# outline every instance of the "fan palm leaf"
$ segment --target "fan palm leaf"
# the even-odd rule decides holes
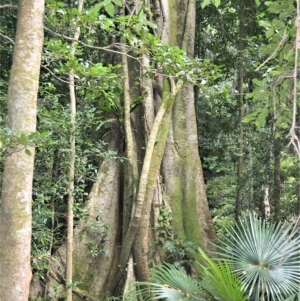
[[[150,278],[151,282],[138,282],[137,284],[148,287],[140,291],[140,294],[144,294],[150,291],[150,297],[148,297],[148,300],[154,300],[163,299],[167,301],[181,300],[184,301],[206,301],[201,296],[202,289],[198,281],[190,276],[182,269],[178,269],[170,264],[166,264],[156,267],[151,273]]]
[[[216,300],[231,301],[245,301],[247,298],[241,282],[232,271],[229,264],[226,260],[219,260],[216,262],[212,260],[200,249],[199,251],[205,264],[201,265],[203,271],[204,279],[200,282],[188,275],[184,270],[176,268],[170,264],[166,264],[162,266],[157,266],[151,273],[151,282],[138,282],[139,285],[146,287],[138,293],[145,296],[147,293],[151,293],[147,300],[156,300],[163,299],[169,301],[187,300],[202,301],[216,299]]]
[[[250,295],[254,296],[255,300],[282,300],[291,295],[299,291],[300,275],[299,248],[300,244],[300,237],[292,229],[292,225],[280,224],[270,224],[261,219],[258,219],[250,215],[248,219],[241,220],[237,227],[228,230],[229,240],[223,240],[220,248],[224,251],[223,256],[228,259]]]

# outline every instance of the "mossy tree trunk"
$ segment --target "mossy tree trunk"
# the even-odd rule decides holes
[[[29,287],[31,279],[30,255],[31,235],[31,208],[34,155],[34,148],[30,142],[21,144],[21,138],[19,143],[15,143],[7,148],[5,160],[0,210],[0,300],[28,301]],[[8,96],[8,126],[15,137],[22,135],[22,142],[28,140],[28,135],[33,133],[36,128],[36,104],[39,81],[40,65],[43,42],[43,31],[44,1],[40,0],[19,0],[17,26],[12,67],[10,77]]]
[[[154,86],[153,80],[145,76],[137,87],[136,80],[141,74],[141,66],[133,59],[122,57],[124,77],[124,113],[124,129],[119,131],[119,135],[111,134],[110,149],[118,151],[121,156],[125,154],[128,160],[122,164],[105,158],[99,169],[99,180],[93,187],[88,207],[90,212],[89,218],[75,229],[74,258],[74,272],[73,281],[80,281],[84,283],[76,289],[76,293],[84,295],[91,300],[107,300],[108,296],[122,294],[128,279],[147,280],[149,267],[153,264],[161,263],[167,259],[165,249],[158,243],[158,234],[155,228],[158,224],[158,217],[164,207],[168,211],[169,219],[163,227],[173,220],[174,229],[166,235],[177,237],[182,241],[189,241],[206,249],[209,248],[209,243],[214,237],[214,230],[207,203],[201,164],[199,156],[193,85],[158,77]],[[147,3],[153,8],[158,26],[157,33],[163,41],[182,48],[192,57],[193,53],[195,22],[195,0],[154,0]],[[143,105],[131,112],[129,102],[141,94],[145,95]],[[142,60],[145,69],[150,62],[145,55]],[[65,256],[65,249],[61,248],[58,253],[63,260]],[[63,276],[63,263],[55,270]],[[92,255],[91,249],[100,251],[96,256]],[[112,124],[111,128],[118,129],[119,124]],[[163,93],[157,89],[157,84],[162,87]]]

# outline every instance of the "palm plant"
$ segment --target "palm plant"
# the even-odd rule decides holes
[[[151,274],[151,278],[152,282],[144,283],[138,283],[143,286],[147,285],[147,287],[139,292],[145,295],[145,292],[150,292],[150,296],[147,300],[152,300],[163,299],[168,301],[183,300],[203,301],[212,300],[235,301],[245,301],[247,297],[240,281],[232,272],[228,263],[226,260],[213,261],[201,250],[199,250],[204,262],[201,266],[203,270],[203,280],[200,282],[188,275],[186,273],[183,269],[179,269],[169,264],[156,267]]]
[[[220,259],[216,261],[211,259],[200,249],[199,251],[203,259],[204,259],[205,265],[202,265],[204,277],[202,281],[202,286],[208,290],[217,300],[230,301],[244,301],[248,299],[248,297],[245,293],[242,283],[232,271],[229,263],[225,260],[220,260]]]
[[[240,220],[240,223],[228,230],[229,239],[221,240],[221,252],[217,253],[224,259],[212,260],[201,250],[199,251],[204,261],[201,265],[203,272],[203,280],[200,282],[186,274],[184,270],[180,270],[169,264],[156,267],[151,276],[151,282],[138,283],[147,287],[139,292],[141,293],[150,292],[149,300],[163,299],[168,301],[183,300],[202,300],[244,301],[248,299],[245,293],[247,291],[250,300],[261,301],[300,301],[300,236],[291,225],[283,224],[271,224],[261,219],[257,219],[250,215],[248,219]]]
[[[240,221],[236,228],[231,228],[228,232],[230,238],[222,241],[221,249],[222,255],[229,260],[238,276],[241,280],[250,297],[256,301],[263,300],[283,300],[288,297],[299,292],[300,274],[300,264],[299,260],[300,254],[300,237],[292,227],[282,223],[274,224],[268,223],[262,219],[258,219],[250,215],[249,218]]]
[[[157,266],[151,273],[150,278],[151,282],[138,282],[137,284],[144,286],[145,288],[138,291],[139,295],[144,295],[149,294],[148,300],[152,300],[163,299],[167,301],[179,300],[186,301],[184,300],[197,301],[206,301],[201,295],[202,291],[203,291],[198,281],[190,276],[182,269],[178,269],[174,266],[166,263],[165,265]]]

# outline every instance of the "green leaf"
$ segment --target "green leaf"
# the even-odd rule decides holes
[[[144,12],[145,11],[141,10],[138,15],[138,17],[141,23],[142,22],[143,22],[145,18],[144,13]]]
[[[283,301],[300,301],[300,292],[297,293],[290,296],[286,299]]]
[[[104,6],[104,7],[112,3],[110,2],[113,0],[105,0],[103,1],[99,3],[98,3],[92,7],[87,11],[87,14],[90,15],[97,13],[98,13],[99,10]]]
[[[260,26],[268,28],[271,27],[271,23],[268,21],[264,20],[260,20],[259,23]]]
[[[210,292],[211,292],[219,298],[224,301],[246,301],[248,298],[243,287],[242,283],[232,271],[229,263],[225,260],[212,260],[205,254],[203,250],[199,249],[200,254],[206,264],[205,266],[200,264],[203,269],[204,273],[204,278],[203,283],[208,287]]]
[[[258,128],[259,128],[263,127],[266,123],[266,118],[268,114],[269,111],[267,107],[265,107],[259,114],[256,119],[255,123],[257,127]]]
[[[150,28],[155,29],[157,28],[157,25],[153,22],[146,20],[144,20],[144,23],[150,27]]]
[[[112,0],[113,3],[118,6],[122,7],[122,1],[120,0]]]
[[[252,215],[243,219],[234,227],[227,231],[226,239],[222,239],[222,244],[218,246],[225,252],[221,255],[226,257],[233,266],[236,272],[250,296],[251,299],[260,300],[259,296],[263,289],[266,295],[264,300],[283,300],[293,294],[299,292],[299,284],[300,280],[299,267],[299,249],[300,237],[298,234],[298,229],[293,229],[293,224],[271,223],[261,219],[258,219]]]
[[[108,4],[104,7],[106,12],[112,17],[113,17],[115,12],[115,8],[113,4],[111,3]]]
[[[272,70],[270,73],[270,74],[275,76],[280,75],[284,74],[283,73],[283,71],[276,70]]]
[[[27,136],[23,133],[22,133],[19,138],[19,143],[23,145],[26,145],[28,142]]]
[[[138,33],[142,28],[142,23],[140,22],[136,24],[135,24],[134,28]]]
[[[25,153],[28,155],[31,155],[31,153],[29,149],[25,149]]]
[[[260,87],[264,85],[264,82],[255,78],[252,80],[254,84]]]
[[[248,123],[253,121],[256,120],[256,119],[258,112],[254,112],[252,113],[251,113],[247,115],[244,117],[242,122],[244,123]]]
[[[273,27],[269,28],[266,32],[266,37],[269,38],[274,35],[274,28]]]
[[[201,5],[202,10],[204,8],[211,3],[211,0],[203,0],[202,4]]]
[[[103,6],[105,6],[111,3],[111,0],[105,0],[101,2]]]
[[[88,15],[92,15],[96,13],[98,13],[98,12],[103,5],[101,2],[97,4],[89,9],[87,12]]]
[[[165,265],[161,266],[157,266],[154,270],[150,272],[150,278],[152,282],[138,282],[138,284],[146,285],[150,287],[151,292],[155,298],[151,298],[150,300],[162,299],[167,300],[194,300],[203,301],[204,299],[200,297],[201,287],[198,281],[194,279],[183,270],[180,270],[170,264],[166,263]],[[143,292],[142,290],[137,293],[142,294]]]
[[[221,0],[214,0],[214,3],[215,7],[219,7],[219,6],[221,2]]]

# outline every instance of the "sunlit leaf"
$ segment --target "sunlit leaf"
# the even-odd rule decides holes
[[[258,115],[255,121],[255,123],[257,127],[258,128],[259,128],[263,127],[266,123],[266,118],[269,112],[268,108],[266,106]]]
[[[219,7],[219,6],[221,2],[221,0],[214,0],[214,3],[215,7]]]
[[[204,8],[211,3],[211,0],[203,0],[202,4],[201,5],[202,10]]]
[[[113,4],[111,3],[108,4],[104,7],[106,12],[112,17],[113,17],[115,12],[115,8]]]
[[[224,252],[223,256],[227,258],[233,266],[235,271],[243,283],[244,286],[252,297],[258,301],[263,291],[266,295],[265,300],[281,300],[299,291],[300,274],[299,271],[300,262],[299,251],[300,237],[294,229],[292,224],[268,223],[264,220],[255,218],[251,215],[239,221],[235,228],[232,227],[228,232],[230,239],[222,240],[222,244],[221,248]]]

